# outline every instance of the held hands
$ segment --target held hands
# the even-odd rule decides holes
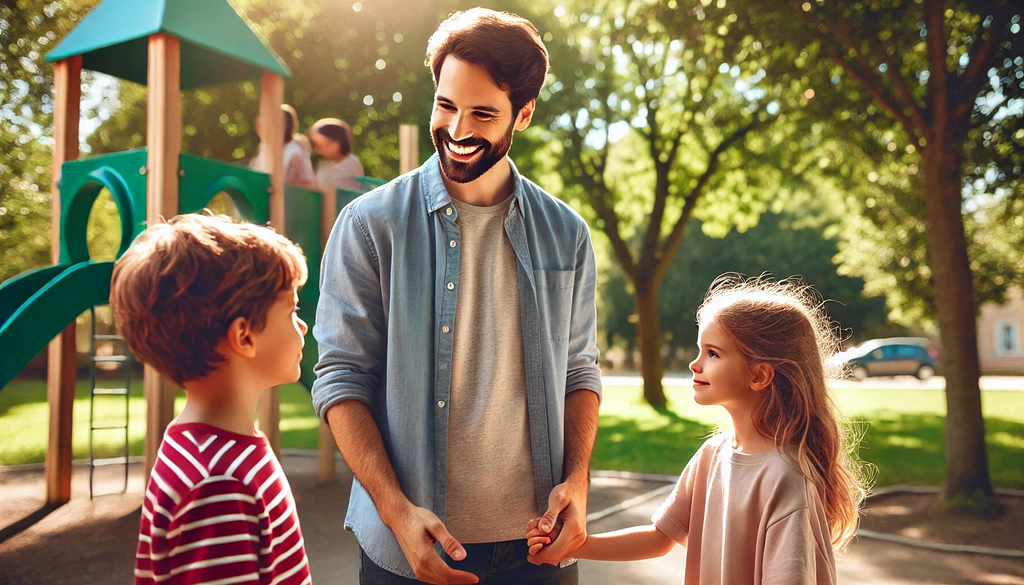
[[[471,573],[454,570],[445,563],[435,549],[433,544],[440,542],[444,550],[453,559],[459,561],[466,559],[466,551],[457,540],[449,533],[444,525],[435,514],[425,508],[415,507],[410,504],[409,508],[403,511],[390,526],[400,545],[418,580],[437,585],[460,585],[478,583],[479,579]]]
[[[581,546],[586,539],[586,484],[574,485],[567,482],[555,487],[549,496],[548,508],[544,515],[531,521],[527,527],[527,535],[529,550],[529,562],[536,565],[545,564],[557,565],[573,551]]]

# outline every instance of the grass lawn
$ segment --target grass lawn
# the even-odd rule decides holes
[[[600,429],[591,467],[677,475],[708,434],[715,428],[724,411],[716,407],[696,406],[687,387],[666,389],[670,407],[659,413],[645,404],[637,386],[607,386],[601,411]],[[897,484],[938,485],[943,482],[944,398],[940,390],[888,390],[866,388],[840,391],[839,400],[847,414],[859,424],[864,433],[860,457],[878,467],[877,486]],[[48,418],[44,381],[15,380],[0,391],[0,466],[43,461]],[[1024,489],[1024,394],[1016,392],[984,391],[982,397],[990,471],[994,485]],[[316,449],[318,422],[313,415],[308,393],[296,384],[282,387],[282,447]],[[75,458],[88,457],[88,428],[89,400],[87,387],[82,383],[76,390],[74,417],[73,449]],[[131,454],[142,455],[145,413],[140,384],[134,387],[131,405]],[[97,431],[97,457],[113,455],[121,436],[116,431]],[[105,397],[106,407],[98,408],[97,422],[113,423],[123,419],[123,403]],[[183,394],[178,399],[178,408],[183,402]]]

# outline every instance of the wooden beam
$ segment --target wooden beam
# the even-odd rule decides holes
[[[407,124],[402,124],[399,128],[399,153],[400,159],[399,172],[403,174],[419,167],[419,149],[418,126]]]
[[[151,225],[161,219],[169,219],[178,213],[179,163],[181,143],[180,43],[177,38],[164,34],[154,34],[149,37],[148,50],[147,163],[147,223]],[[147,481],[155,460],[164,431],[174,416],[174,397],[177,387],[147,364],[144,371],[143,384],[147,410],[145,449]]]
[[[281,76],[264,71],[262,79],[259,114],[264,170],[270,175],[271,189],[269,205],[269,215],[270,225],[283,235],[285,223],[284,188],[284,115],[281,108],[284,98],[284,81]],[[258,409],[259,427],[268,440],[275,453],[280,456],[280,395],[279,388],[273,387],[264,392],[260,399]]]
[[[76,378],[76,326],[73,320],[48,346],[47,385],[47,399],[49,410],[48,446],[45,456],[46,503],[53,505],[67,503],[71,496],[71,471],[74,386]],[[54,103],[52,176],[51,259],[55,265],[60,262],[61,224],[61,204],[60,183],[62,164],[66,161],[76,160],[79,155],[79,134],[82,57],[74,56],[56,63],[54,70]]]
[[[318,437],[319,454],[318,461],[318,479],[321,484],[329,484],[334,483],[336,475],[335,453],[337,448],[329,426],[321,421]],[[321,252],[324,251],[338,214],[337,203],[337,190],[333,187],[323,187],[321,202]]]

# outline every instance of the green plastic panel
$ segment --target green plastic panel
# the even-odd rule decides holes
[[[95,200],[103,188],[107,188],[117,206],[121,221],[121,239],[117,257],[121,255],[145,226],[146,202],[146,178],[144,171],[147,160],[146,148],[96,156],[63,164],[60,185],[62,214],[60,264],[71,264],[90,260],[86,232],[89,217]]]
[[[284,234],[301,247],[307,259],[308,275],[306,285],[299,290],[299,317],[309,326],[309,331],[305,337],[305,343],[301,365],[301,373],[299,382],[309,390],[315,378],[313,369],[318,360],[318,345],[312,334],[319,294],[320,267],[322,258],[320,240],[321,192],[286,185],[285,194],[285,225]]]
[[[289,78],[291,72],[281,59],[259,39],[247,23],[226,0],[104,0],[46,56],[47,61],[54,62],[76,55],[83,55],[83,67],[146,85],[148,64],[148,36],[157,33],[166,33],[181,40],[181,88],[186,89],[222,83],[259,79],[265,70]]]
[[[38,286],[37,290],[12,313],[0,326],[0,347],[5,348],[0,354],[0,388],[5,385],[58,334],[80,314],[92,306],[106,304],[109,299],[113,262],[85,262],[61,267],[49,272],[49,279],[41,283],[37,280],[33,284]]]
[[[267,224],[269,217],[269,200],[270,180],[269,175],[235,164],[212,160],[188,154],[181,154],[179,161],[181,175],[179,183],[179,213],[195,213],[203,210],[214,196],[221,192],[227,193],[246,221],[259,224]]]

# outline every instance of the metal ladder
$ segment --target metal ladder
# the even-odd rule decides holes
[[[124,465],[124,481],[121,494],[126,493],[128,484],[129,460],[129,447],[130,393],[132,373],[132,357],[123,338],[116,335],[97,334],[96,319],[96,306],[90,308],[91,324],[90,349],[90,392],[89,439],[90,473],[89,480],[90,498],[94,497],[94,477],[96,468],[111,465]],[[97,432],[122,431],[124,438],[122,456],[96,459],[94,436]],[[104,400],[122,398],[124,403],[124,416],[123,423],[96,424],[96,401],[98,397]],[[124,370],[124,386],[115,388],[97,387],[97,363],[115,363]],[[125,353],[118,355],[100,356],[96,354],[98,341],[109,341],[120,344]]]

